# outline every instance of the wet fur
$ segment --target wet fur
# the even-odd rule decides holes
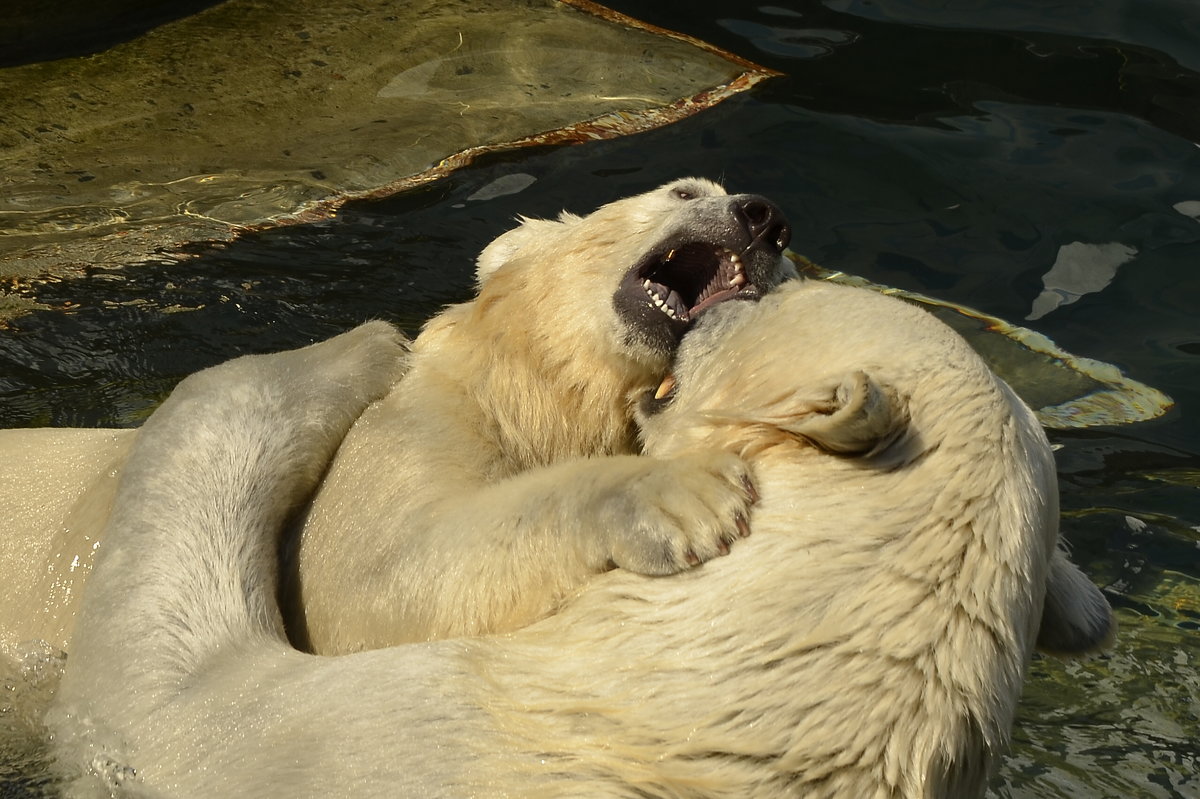
[[[632,400],[658,383],[672,353],[660,339],[618,315],[613,294],[628,270],[665,239],[740,235],[733,197],[711,182],[688,178],[605,206],[584,217],[565,214],[558,220],[527,220],[489,245],[478,261],[479,295],[432,318],[413,344],[411,369],[397,388],[367,410],[348,435],[307,517],[286,594],[295,639],[317,653],[341,653],[411,641],[512,630],[548,615],[590,578],[614,565],[645,574],[671,574],[721,554],[744,526],[749,503],[747,466],[731,453],[706,452],[667,461],[637,457]],[[795,274],[790,262],[777,251],[757,256],[763,290]]]
[[[686,179],[608,205],[584,217],[567,214],[556,220],[526,220],[488,246],[478,261],[479,297],[433,318],[413,345],[411,372],[404,385],[368,410],[349,433],[289,559],[284,595],[294,641],[322,652],[345,652],[403,641],[514,628],[548,614],[590,577],[616,564],[646,573],[669,573],[719,555],[739,533],[747,511],[746,466],[734,455],[722,453],[658,464],[632,457],[637,450],[629,397],[654,384],[667,364],[671,342],[618,316],[613,292],[625,271],[663,237],[731,237],[739,233],[733,197],[708,180]],[[0,430],[0,480],[7,488],[0,500],[0,648],[39,638],[65,651],[75,622],[77,604],[109,514],[116,478],[138,430]],[[795,273],[780,253],[763,251],[757,265],[764,289]]]
[[[512,635],[421,643],[333,658],[303,655],[288,647],[274,603],[274,545],[285,514],[306,496],[353,415],[388,386],[381,364],[404,361],[396,337],[378,324],[299,352],[242,359],[186,380],[144,429],[122,478],[113,520],[84,604],[84,617],[50,723],[75,795],[206,797],[219,795],[497,797],[977,797],[1004,746],[1039,623],[1047,579],[1058,579],[1055,627],[1069,630],[1070,649],[1101,647],[1112,633],[1111,614],[1079,613],[1100,595],[1058,551],[1055,477],[1051,452],[1031,413],[952,332],[920,310],[863,290],[804,282],[788,285],[761,303],[724,305],[684,341],[672,398],[642,405],[646,449],[657,458],[728,448],[753,464],[760,492],[752,536],[704,567],[665,579],[614,571],[602,575],[557,614]]]

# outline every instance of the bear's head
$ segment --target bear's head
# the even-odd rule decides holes
[[[477,274],[482,308],[521,297],[521,323],[544,326],[541,334],[588,340],[611,352],[620,352],[655,369],[663,368],[684,333],[704,310],[730,299],[756,299],[797,272],[783,255],[791,229],[779,207],[759,195],[730,195],[713,181],[691,178],[674,181],[647,193],[611,203],[582,218],[565,212],[556,220],[521,219],[521,225],[496,239],[479,256]]]
[[[857,291],[848,306],[836,286],[832,298],[825,283],[798,280],[756,306],[728,306],[715,310],[684,338],[669,375],[654,394],[642,396],[637,415],[646,451],[662,457],[695,446],[749,444],[753,449],[787,440],[839,455],[878,453],[901,438],[910,425],[909,410],[910,390],[899,390],[884,356],[897,341],[894,320],[883,316],[870,320],[887,331],[867,337],[855,335],[861,305],[871,306],[872,295]]]
[[[854,507],[867,508],[866,528],[881,527],[907,507],[918,511],[904,519],[913,530],[938,530],[938,514],[949,514],[965,530],[986,543],[980,551],[1005,554],[1009,560],[978,571],[978,596],[1004,594],[987,586],[990,574],[1041,576],[1045,584],[1029,589],[1042,608],[1031,607],[1037,646],[1046,653],[1076,656],[1108,648],[1117,625],[1104,594],[1058,549],[1044,549],[1058,538],[1057,487],[1051,450],[1034,416],[955,332],[923,309],[880,293],[817,281],[796,281],[753,306],[730,304],[717,309],[683,339],[670,374],[657,391],[641,397],[636,415],[646,454],[664,458],[699,447],[728,447],[753,461],[760,478],[766,468],[796,480],[795,535],[855,535]],[[910,542],[896,551],[941,552],[901,530],[896,540]],[[824,529],[821,512],[839,508]],[[965,497],[959,504],[946,499],[957,491]]]

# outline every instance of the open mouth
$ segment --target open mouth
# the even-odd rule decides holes
[[[757,294],[756,288],[747,278],[740,255],[722,246],[701,242],[692,242],[675,247],[640,267],[636,273],[649,300],[654,307],[671,319],[686,323],[690,322],[705,308],[734,297],[743,292]]]
[[[646,347],[654,356],[668,358],[697,319],[713,307],[728,301],[756,300],[792,273],[782,255],[790,237],[790,226],[776,205],[757,195],[740,195],[677,199],[682,205],[672,212],[671,224],[661,226],[666,234],[627,267],[613,295],[613,308],[622,320],[627,341]]]

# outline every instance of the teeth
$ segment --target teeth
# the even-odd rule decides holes
[[[668,374],[663,380],[654,395],[654,399],[659,400],[663,399],[666,396],[674,389],[676,380],[673,374]]]
[[[747,279],[744,273],[744,268],[739,255],[733,252],[727,251],[729,260],[734,268],[734,273],[729,282],[729,286],[734,287],[738,287],[746,283]]]
[[[708,302],[714,295],[727,291],[735,292],[749,282],[744,270],[744,265],[741,255],[727,248],[717,248],[718,255],[727,262],[723,271],[729,275],[725,289],[720,288],[719,283],[706,286],[691,303],[693,308]],[[642,283],[644,291],[655,307],[674,320],[688,320],[691,314],[684,310],[678,310],[670,303],[687,304],[681,297],[673,301],[669,298],[672,293],[670,289],[654,282],[650,277],[644,277]],[[678,248],[671,248],[662,258],[660,263],[665,264],[676,258],[679,252]],[[666,296],[658,292],[665,292]]]
[[[653,302],[654,306],[673,319],[679,318],[676,312],[667,304],[667,300],[650,287],[651,281],[647,280],[643,284],[648,297]]]

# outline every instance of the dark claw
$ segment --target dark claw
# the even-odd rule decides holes
[[[688,565],[694,567],[700,565],[700,560],[697,556],[693,551],[689,549],[685,554],[685,560]]]
[[[745,517],[739,514],[735,521],[740,537],[745,538],[750,535],[750,527]]]
[[[718,544],[718,550],[720,555],[725,555],[729,554],[730,550],[729,544],[725,539],[721,539]]]
[[[748,476],[743,476],[742,481],[743,485],[743,489],[751,504],[757,503],[759,499],[759,495],[753,483]]]

